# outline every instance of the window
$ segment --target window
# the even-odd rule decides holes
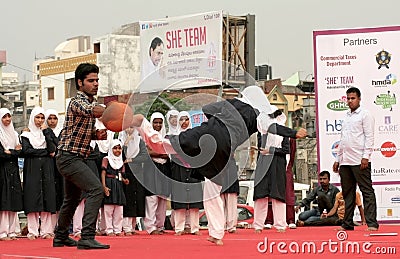
[[[273,94],[273,100],[276,101],[277,101],[277,98],[278,100],[277,94]]]
[[[52,88],[48,88],[47,91],[47,96],[48,96],[47,100],[54,100],[54,87],[50,87]]]

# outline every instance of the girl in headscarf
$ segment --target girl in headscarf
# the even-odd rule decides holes
[[[23,181],[24,201],[24,211],[27,216],[28,230],[28,238],[32,240],[40,236],[45,239],[52,238],[54,230],[51,221],[51,214],[56,212],[56,194],[54,182],[54,169],[53,158],[55,154],[55,150],[51,143],[46,143],[50,138],[47,130],[45,136],[44,131],[47,127],[45,123],[45,113],[42,107],[35,107],[31,113],[28,126],[29,130],[21,133],[22,148],[22,152],[24,156]],[[39,224],[39,216],[41,224]]]
[[[149,163],[148,168],[146,168],[144,176],[144,181],[146,189],[146,204],[144,224],[145,224],[147,233],[154,235],[164,233],[164,225],[166,214],[166,210],[167,198],[170,194],[170,187],[168,183],[170,175],[170,166],[168,154],[159,154],[148,147],[148,151],[153,163]],[[164,116],[159,112],[154,112],[151,116],[150,120],[151,128],[165,138],[166,133],[164,120]]]
[[[132,126],[119,134],[119,139],[123,145],[123,155],[126,173],[126,177],[129,181],[129,185],[123,185],[126,198],[126,204],[123,210],[124,217],[123,224],[123,230],[126,236],[135,235],[136,217],[145,217],[145,189],[143,186],[143,176],[145,164],[150,162],[146,147],[138,133]]]
[[[45,122],[48,127],[43,130],[44,135],[49,136],[48,146],[49,152],[57,152],[57,148],[59,140],[59,136],[62,128],[59,124],[59,116],[57,111],[53,109],[47,109],[45,112]],[[54,229],[56,225],[58,218],[58,213],[60,209],[63,202],[64,194],[64,185],[63,176],[59,172],[56,166],[56,162],[55,157],[53,157],[54,175],[54,179],[56,194],[56,209],[57,213],[52,214],[52,228]]]
[[[129,180],[125,176],[125,168],[122,156],[122,143],[117,139],[112,139],[107,156],[103,158],[101,178],[105,194],[104,201],[104,207],[105,233],[109,236],[122,236],[123,211],[123,207],[126,203],[126,199],[123,190],[123,184],[129,184]]]
[[[22,148],[19,141],[18,135],[14,128],[11,117],[10,111],[6,108],[0,108],[0,115],[1,120],[0,127],[0,223],[0,240],[9,240],[16,239],[16,223],[19,224],[17,212],[23,210],[23,201],[21,181],[19,172],[18,159]]]
[[[178,123],[178,118],[179,112],[176,110],[169,110],[167,113],[166,117],[168,125],[168,130],[167,135],[177,135],[179,134]]]
[[[186,217],[187,217],[190,229],[190,233],[196,235],[200,235],[199,228],[200,230],[199,221],[199,209],[203,208],[203,196],[201,180],[191,177],[196,169],[191,168],[190,165],[181,160],[175,155],[171,155],[172,162],[171,163],[171,178],[175,181],[172,181],[171,196],[171,205],[174,210],[173,217],[174,215],[175,235],[180,235],[184,234]],[[180,133],[192,128],[189,112],[183,111],[178,114],[178,129]]]
[[[268,203],[271,199],[272,205],[274,227],[280,232],[284,232],[287,226],[286,219],[286,155],[290,153],[289,138],[276,135],[276,134],[269,133],[262,136],[262,146],[261,153],[258,159],[255,171],[254,206],[254,221],[253,225],[256,233],[261,233],[264,227],[264,223],[268,212]],[[286,117],[276,106],[272,106],[272,112],[270,116],[272,120],[280,125],[284,125],[286,121]]]

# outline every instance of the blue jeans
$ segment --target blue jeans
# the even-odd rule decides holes
[[[318,209],[311,209],[300,213],[298,217],[299,220],[306,222],[310,222],[318,220],[320,220],[320,213]]]

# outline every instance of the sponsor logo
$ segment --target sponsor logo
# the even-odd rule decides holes
[[[391,141],[387,141],[382,144],[380,148],[376,148],[375,151],[380,151],[383,156],[386,157],[393,157],[396,153],[397,149],[396,145],[392,142]]]
[[[338,111],[344,111],[348,109],[347,100],[346,96],[342,96],[340,99],[336,100],[335,100],[328,102],[327,107],[329,110]]]
[[[340,141],[337,141],[333,143],[331,148],[331,152],[333,156],[334,157],[336,158],[338,154],[339,147]]]
[[[345,89],[353,86],[355,82],[354,77],[352,76],[335,76],[333,77],[325,77],[324,80],[326,84],[326,88],[329,89]]]
[[[371,85],[375,87],[387,87],[391,85],[393,85],[397,83],[397,79],[396,75],[392,74],[388,74],[385,78],[386,79],[380,80],[371,80]]]
[[[391,200],[392,203],[400,203],[400,197],[392,197]]]
[[[327,133],[327,135],[336,135],[340,134],[340,132],[342,128],[342,124],[343,120],[335,120],[333,121],[325,120],[325,129]]]
[[[379,52],[378,52],[375,57],[376,57],[376,61],[378,64],[378,69],[381,69],[383,67],[389,69],[389,64],[391,60],[391,54],[388,52],[384,50],[383,50]]]
[[[383,109],[390,109],[391,112],[393,108],[392,106],[395,104],[396,104],[396,99],[395,94],[391,95],[389,90],[387,93],[377,95],[375,101],[373,102],[377,105],[382,106]]]
[[[392,124],[392,117],[390,116],[384,116],[384,123],[383,125],[381,124],[377,126],[379,135],[380,134],[395,134],[399,133],[399,124]]]

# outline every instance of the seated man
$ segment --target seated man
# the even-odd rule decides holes
[[[344,217],[345,209],[345,204],[342,192],[339,192],[336,196],[334,206],[326,216],[321,215],[321,218],[318,220],[309,222],[305,222],[300,220],[298,222],[298,226],[341,226]],[[361,224],[364,225],[366,224],[365,220],[364,211],[363,206],[362,208],[361,196],[359,192],[356,192],[356,206],[358,206],[360,212],[361,220]]]
[[[318,200],[318,209],[312,208],[300,213],[298,218],[300,221],[309,222],[319,220],[323,210],[326,209],[328,212],[332,209],[337,193],[339,193],[339,189],[331,184],[330,183],[330,173],[327,171],[322,171],[319,175],[319,185],[313,189],[310,193],[308,193],[307,197],[302,200],[295,210],[298,212],[300,208],[305,206],[310,207],[311,202],[316,199]]]

